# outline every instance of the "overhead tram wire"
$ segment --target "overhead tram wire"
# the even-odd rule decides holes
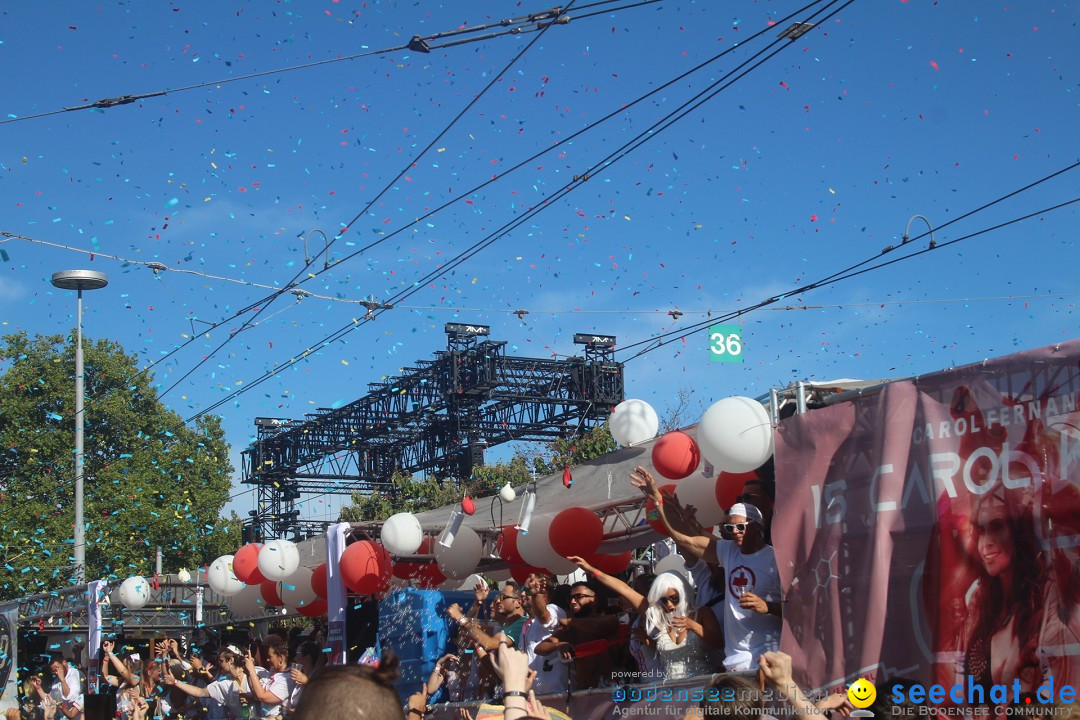
[[[1080,203],[1080,196],[994,225],[945,242],[938,242],[904,256],[892,258],[886,261],[863,267],[874,258],[856,264],[823,279],[768,298],[742,309],[727,312],[693,324],[681,329],[658,334],[646,339],[618,348],[616,353],[643,346],[647,346],[624,361],[629,362],[672,342],[706,329],[713,324],[735,319],[754,311],[766,308],[788,297],[821,288],[920,256],[1036,217]],[[912,243],[932,233],[928,231],[912,239]],[[879,253],[875,258],[883,256]]]
[[[483,89],[470,100],[421,152],[410,159],[394,178],[345,225],[326,246],[324,250],[329,258],[330,248],[387,192],[404,176],[413,165],[437,144],[465,114],[475,106],[486,94],[544,35],[551,24],[549,23],[542,28],[503,68],[499,73],[493,74],[492,78]],[[228,337],[208,354],[202,357],[197,363],[166,389],[159,394],[159,398],[165,396],[183,382],[239,334],[248,328],[271,303],[294,286],[295,281],[303,276],[314,260],[309,260],[282,289],[276,292],[250,317],[245,319],[240,328],[230,333]],[[572,0],[566,9],[574,4]]]
[[[1064,167],[1008,193],[1002,195],[952,219],[932,230],[903,242],[900,247],[924,238],[947,227],[1011,198],[1080,167],[1080,161]],[[729,319],[779,301],[785,298],[823,286],[839,276],[845,276],[874,261],[886,253],[893,251],[896,247],[890,246],[878,253],[814,282],[799,287],[728,316]],[[668,337],[686,335],[688,330],[692,333],[707,325],[707,323],[698,323],[679,330],[660,334],[645,340],[620,347],[616,352],[624,351]]]
[[[645,130],[565,185],[550,196],[457,255],[451,261],[413,282],[410,289],[401,291],[388,299],[386,304],[394,304],[417,293],[427,282],[456,268],[519,226],[553,205],[585,182],[608,169],[631,152],[657,136],[676,122],[773,57],[791,44],[787,38],[779,38],[758,52]],[[187,419],[190,422],[242,395],[283,371],[377,318],[384,310],[353,321],[308,347],[301,353],[234,391]],[[847,0],[837,8],[827,13],[821,20],[827,20],[856,1]],[[832,0],[814,14],[820,13],[841,0]],[[780,43],[779,48],[759,59],[772,46]]]
[[[372,243],[305,277],[296,282],[297,275],[292,283],[284,287],[278,287],[238,280],[233,282],[274,290],[274,293],[247,305],[230,316],[215,323],[208,323],[208,327],[197,333],[193,332],[192,337],[150,363],[140,374],[153,368],[198,340],[200,335],[205,335],[255,309],[261,304],[271,302],[285,292],[295,292],[303,284],[394,237],[408,229],[431,217],[464,198],[481,190],[609,120],[622,114],[627,110],[761,36],[773,31],[776,25],[787,23],[823,0],[814,0],[750,36],[739,43],[721,52],[594,122],[589,124],[546,149],[529,157],[506,171],[466,191]],[[9,237],[46,244],[51,243],[9,233],[0,233]],[[585,9],[617,1],[613,0],[604,0],[578,8]],[[313,297],[332,300],[339,299],[308,293]],[[195,272],[166,267],[169,271]],[[312,266],[310,262],[305,265],[305,270]],[[361,305],[363,301],[352,301]],[[613,12],[620,7],[605,12]]]
[[[9,117],[0,120],[0,124],[5,124],[30,120],[71,112],[94,109],[103,110],[134,103],[143,100],[193,90],[322,66],[405,50],[426,53],[470,43],[494,39],[508,35],[518,35],[530,32],[542,31],[554,24],[568,24],[573,21],[656,3],[662,0],[640,0],[627,5],[587,14],[580,18],[565,16],[568,7],[562,8],[557,7],[524,16],[506,19],[493,23],[441,32],[426,36],[415,36],[404,44],[360,53],[220,79],[138,94],[127,94],[54,110],[28,115]],[[497,27],[504,30],[476,37],[464,38],[432,46],[429,41],[483,31]],[[587,9],[618,0],[603,0],[580,7]]]

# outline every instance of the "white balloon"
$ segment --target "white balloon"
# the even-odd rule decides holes
[[[669,571],[675,571],[681,574],[685,577],[689,577],[687,566],[683,557],[677,553],[673,553],[664,557],[657,562],[654,569],[655,575],[659,575],[664,572]]]
[[[695,518],[703,527],[708,528],[723,520],[727,510],[719,505],[716,495],[716,479],[694,473],[678,482],[676,489],[676,498],[682,506],[693,506],[696,512]]]
[[[519,533],[517,540],[517,546],[519,553],[528,565],[539,568],[546,569],[556,575],[565,575],[577,569],[575,565],[564,557],[560,555],[551,547],[549,533],[551,524],[556,516],[533,516],[528,534]]]
[[[244,588],[244,584],[235,575],[232,568],[233,554],[218,557],[210,566],[207,571],[207,577],[208,583],[214,592],[229,597],[236,595]]]
[[[480,537],[471,527],[462,526],[457,533],[450,548],[446,548],[437,541],[434,545],[434,554],[440,570],[449,580],[462,581],[475,571],[482,557],[482,543]]]
[[[287,578],[278,583],[278,592],[284,606],[294,610],[312,603],[318,599],[311,582],[313,571],[307,567],[300,566]]]
[[[284,581],[296,571],[300,564],[299,550],[293,542],[281,539],[276,539],[268,542],[259,550],[257,567],[266,579],[276,581]]]
[[[149,584],[145,578],[141,576],[133,576],[124,580],[119,589],[119,598],[122,604],[127,608],[133,610],[139,610],[146,606],[149,602],[151,589]]]
[[[499,492],[499,496],[502,502],[507,503],[513,502],[516,498],[516,493],[515,491],[508,481]]]
[[[265,604],[262,598],[260,584],[247,585],[237,594],[230,597],[227,603],[232,615],[237,618],[261,615]]]
[[[702,454],[717,470],[734,473],[750,472],[766,462],[773,453],[773,428],[768,412],[760,402],[750,398],[736,396],[723,399],[715,403],[706,410],[697,429],[697,440]]]
[[[616,442],[625,447],[649,440],[656,436],[659,426],[659,422],[657,414],[650,404],[639,399],[627,399],[615,406],[609,418],[609,429]]]
[[[381,543],[392,555],[411,555],[418,550],[423,540],[423,531],[419,521],[412,513],[402,512],[391,516],[384,522],[381,532]]]

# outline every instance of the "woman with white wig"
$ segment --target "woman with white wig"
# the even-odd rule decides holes
[[[623,581],[598,570],[580,557],[570,555],[568,559],[605,586],[621,596],[644,617],[647,634],[655,640],[657,651],[662,662],[666,680],[675,680],[712,673],[704,643],[720,649],[724,648],[723,633],[713,613],[708,608],[689,611],[694,605],[694,591],[683,575],[675,571],[661,572],[651,585],[647,597],[637,592]]]

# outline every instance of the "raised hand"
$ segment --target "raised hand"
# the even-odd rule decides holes
[[[641,466],[636,466],[630,475],[630,484],[642,491],[646,496],[652,498],[655,502],[660,496],[659,490],[654,477],[647,469]]]
[[[588,574],[595,575],[597,571],[595,567],[594,567],[583,558],[579,556],[567,556],[567,559],[576,565]]]

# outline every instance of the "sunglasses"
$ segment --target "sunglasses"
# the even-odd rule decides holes
[[[570,598],[574,600],[579,600],[587,598],[594,598],[594,595],[581,593],[571,594]]]
[[[745,532],[751,523],[748,522],[741,522],[737,523],[727,523],[723,525],[723,529],[728,532],[738,531],[741,532]]]
[[[500,594],[497,598],[497,600],[509,600],[518,599],[517,596],[504,594]]]
[[[736,501],[741,503],[751,501],[757,498],[757,495],[753,494],[741,494],[736,497]]]
[[[676,593],[677,594],[663,596],[659,598],[659,603],[668,603],[675,607],[680,601],[680,595]]]

